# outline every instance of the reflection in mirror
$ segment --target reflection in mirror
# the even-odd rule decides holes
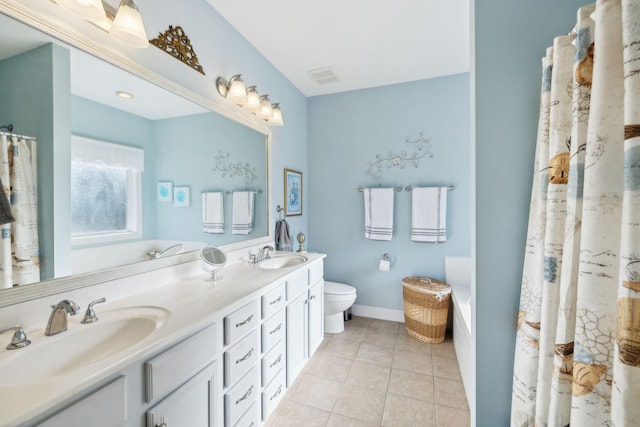
[[[0,13],[0,124],[13,123],[15,132],[37,137],[38,236],[40,240],[40,280],[46,280],[140,262],[158,262],[156,253],[169,258],[176,243],[186,252],[195,251],[207,245],[231,245],[235,247],[269,235],[268,200],[268,144],[266,133],[223,116],[135,76]],[[139,198],[141,207],[139,236],[133,239],[71,240],[71,140],[77,137],[143,150],[144,156]],[[220,193],[221,197],[216,213],[218,233],[206,232],[202,193]],[[253,194],[253,205],[241,209],[252,214],[247,233],[233,233],[235,218],[241,210],[235,201],[239,193]],[[117,91],[126,91],[134,97],[126,99],[115,96]],[[86,189],[94,200],[104,196]],[[166,193],[169,186],[174,194]]]

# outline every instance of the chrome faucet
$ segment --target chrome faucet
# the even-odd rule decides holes
[[[103,297],[99,299],[91,302],[90,302],[87,307],[84,318],[81,322],[82,324],[86,324],[93,323],[99,320],[93,308],[95,304],[105,303],[107,298]]]
[[[257,260],[259,262],[269,258],[270,257],[270,253],[274,251],[274,247],[267,245],[260,249]]]
[[[12,350],[22,348],[32,343],[27,338],[21,325],[13,325],[12,326],[0,327],[0,334],[10,331],[15,331],[10,344],[6,347],[8,350]]]
[[[67,322],[68,316],[79,314],[80,308],[75,302],[68,300],[62,300],[56,306],[52,306],[53,310],[51,314],[44,335],[49,336],[63,332],[67,330]]]

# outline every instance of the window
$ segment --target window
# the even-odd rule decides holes
[[[99,243],[140,237],[142,212],[141,199],[141,178],[144,162],[144,150],[121,145],[103,142],[72,135],[71,160],[71,235],[73,244]]]

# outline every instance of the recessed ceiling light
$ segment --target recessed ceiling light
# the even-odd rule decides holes
[[[128,92],[124,91],[117,91],[115,92],[118,97],[125,99],[130,99],[134,98],[134,95]]]

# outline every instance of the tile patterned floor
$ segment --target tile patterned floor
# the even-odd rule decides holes
[[[291,387],[266,423],[267,427],[303,426],[334,427],[405,426],[464,427],[470,425],[469,407],[466,399],[452,340],[448,337],[442,344],[428,344],[409,336],[402,323],[357,317],[345,323],[345,332],[341,334],[327,334],[321,346]]]

